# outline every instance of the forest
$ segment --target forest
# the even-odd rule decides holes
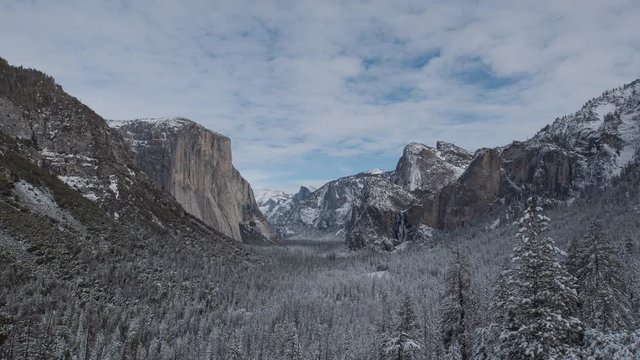
[[[105,266],[97,269],[109,282],[99,295],[92,286],[45,275],[29,276],[19,261],[1,253],[0,282],[18,284],[11,293],[3,293],[5,311],[0,317],[0,354],[3,359],[423,359],[626,359],[640,355],[640,332],[636,331],[640,313],[638,278],[640,198],[638,168],[631,167],[607,189],[594,189],[569,202],[551,203],[543,199],[527,198],[489,213],[477,222],[454,230],[437,232],[430,243],[416,243],[392,253],[371,250],[349,251],[343,242],[291,241],[284,245],[250,245],[246,249],[252,258],[242,269],[224,265],[214,258],[204,259],[149,246],[116,267]],[[152,267],[154,275],[150,280],[139,281]]]

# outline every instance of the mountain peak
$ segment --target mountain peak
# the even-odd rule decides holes
[[[472,156],[469,152],[455,145],[442,141],[438,141],[435,148],[419,143],[413,142],[405,146],[402,156],[397,165],[393,177],[396,184],[407,187],[410,191],[419,190],[426,190],[435,191],[461,175],[464,170],[471,160]]]

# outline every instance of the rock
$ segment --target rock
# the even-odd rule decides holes
[[[640,79],[589,101],[576,113],[559,119],[544,128],[529,140],[491,149],[480,149],[473,156],[465,150],[445,142],[437,142],[435,148],[416,143],[407,144],[394,171],[375,177],[376,183],[366,182],[366,173],[343,178],[329,183],[309,196],[309,200],[280,208],[277,225],[287,229],[289,235],[308,234],[310,227],[314,229],[313,235],[342,234],[352,248],[372,245],[388,249],[408,240],[430,235],[430,229],[455,227],[482,218],[494,205],[514,203],[533,194],[551,202],[566,200],[586,188],[605,186],[638,156],[640,149]],[[299,221],[297,214],[306,214],[312,221]],[[349,209],[337,215],[336,209]]]
[[[209,130],[189,120],[182,118],[168,118],[166,119],[145,119],[126,121],[111,121],[110,125],[116,129],[125,139],[133,151],[135,164],[155,182],[172,195],[183,206],[186,211],[226,235],[236,240],[255,241],[261,240],[272,242],[279,240],[278,234],[266,220],[259,209],[249,184],[232,165],[231,142],[229,138]]]
[[[188,249],[201,249],[204,255],[222,260],[242,257],[235,242],[187,213],[170,194],[161,191],[134,165],[132,152],[119,133],[108,126],[104,119],[78,100],[68,94],[50,77],[36,70],[13,67],[0,58],[0,182],[3,186],[2,196],[32,210],[28,215],[2,219],[8,224],[19,226],[23,221],[38,221],[34,214],[46,217],[51,221],[42,221],[38,232],[28,231],[24,239],[48,240],[47,246],[54,248],[61,245],[61,241],[68,241],[80,249],[89,240],[96,246],[126,245],[129,250],[149,248],[151,244],[162,244],[158,250],[171,254]],[[12,207],[4,207],[4,216],[11,216]],[[45,236],[50,229],[55,236]],[[88,248],[87,252],[100,250]]]
[[[439,141],[435,149],[425,145],[416,143],[412,143],[406,146],[393,174],[392,179],[395,183],[404,187],[411,191],[420,190],[433,192],[437,191],[445,185],[460,176],[472,158],[472,155],[455,145]]]

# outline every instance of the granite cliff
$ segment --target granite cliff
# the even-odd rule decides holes
[[[112,121],[108,123],[120,133],[132,150],[134,163],[157,184],[168,192],[191,214],[226,235],[236,240],[276,242],[279,238],[277,232],[267,221],[259,209],[249,184],[232,165],[231,142],[229,138],[211,131],[192,121],[182,118],[168,118],[166,119],[144,119],[125,121]]]

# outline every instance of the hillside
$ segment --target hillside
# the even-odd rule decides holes
[[[212,309],[228,286],[222,284],[254,263],[243,248],[232,240],[185,212],[170,194],[155,188],[150,181],[132,162],[132,155],[121,136],[110,128],[100,116],[68,94],[48,76],[35,70],[12,67],[2,60],[0,64],[0,256],[0,353],[27,358],[49,358],[89,352],[93,354],[135,356],[139,346],[158,336],[138,325],[145,322],[159,324],[185,318],[180,314],[188,307],[208,306]],[[188,337],[185,324],[169,330],[177,337]],[[139,336],[124,336],[137,331]]]

